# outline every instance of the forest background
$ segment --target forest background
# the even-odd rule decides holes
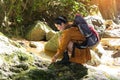
[[[120,6],[118,5],[120,1],[118,0],[109,0],[109,3],[108,0],[1,0],[0,3],[0,32],[4,33],[5,34],[10,37],[25,37],[25,34],[30,27],[28,26],[34,24],[34,22],[38,20],[43,21],[44,21],[54,30],[56,30],[53,23],[55,17],[62,15],[67,16],[69,20],[73,20],[74,16],[76,13],[80,13],[82,16],[86,16],[89,15],[89,12],[92,5],[97,5],[104,20],[105,19],[112,19],[114,21],[118,16],[119,18],[120,12]]]

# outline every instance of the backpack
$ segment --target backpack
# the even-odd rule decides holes
[[[84,41],[82,42],[84,43],[79,44],[75,44],[79,47],[77,48],[87,48],[88,47],[89,48],[95,45],[99,42],[99,38],[98,34],[95,29],[91,26],[87,24],[87,23],[84,19],[84,18],[79,15],[76,15],[74,20],[74,24],[77,25],[81,33],[85,36],[86,40]]]
[[[74,53],[75,47],[80,49],[89,48],[93,47],[95,45],[99,42],[99,38],[98,34],[94,28],[87,24],[88,23],[84,20],[83,16],[82,18],[78,13],[75,17],[74,22],[75,25],[77,25],[80,31],[85,37],[86,38],[85,41],[84,41],[81,43],[76,42],[76,43],[73,44],[73,52],[71,53]],[[74,56],[74,54],[71,55]]]

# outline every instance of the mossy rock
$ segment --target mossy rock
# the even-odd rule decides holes
[[[65,65],[66,64],[61,64],[58,62],[54,63],[52,63],[47,67],[49,68],[44,70],[38,69],[32,69],[29,71],[25,73],[20,74],[15,76],[13,80],[81,80],[86,74],[87,76],[87,71],[88,69],[84,66],[80,64],[72,63]]]
[[[44,70],[37,69],[33,69],[33,70],[28,71],[30,72],[24,73],[20,75],[15,76],[14,80],[55,80],[53,75]]]
[[[46,52],[47,51],[56,52],[58,47],[58,39],[61,34],[61,32],[56,33],[47,43],[46,43],[44,48]]]
[[[74,63],[65,64],[61,64],[61,63],[59,60],[58,62],[50,64],[48,67],[49,70],[51,70],[51,74],[55,76],[55,80],[81,80],[84,76],[88,74],[88,69],[84,66],[80,64]]]
[[[50,31],[51,30],[52,30],[48,25],[43,22],[39,21],[36,22],[36,23],[32,25],[30,30],[28,31],[26,35],[26,39],[31,40],[37,41],[42,40],[44,40],[46,37],[46,33]]]
[[[56,33],[55,31],[51,30],[50,31],[46,33],[46,39],[47,41],[51,39]]]

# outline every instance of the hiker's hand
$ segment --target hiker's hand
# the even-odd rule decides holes
[[[55,56],[53,56],[52,59],[52,63],[56,62],[57,57]]]
[[[59,52],[57,52],[52,58],[52,64],[54,61],[55,63],[59,55]]]

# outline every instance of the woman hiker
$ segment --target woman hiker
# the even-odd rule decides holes
[[[55,19],[55,24],[56,28],[62,32],[62,33],[59,39],[59,45],[56,53],[52,58],[52,62],[56,62],[57,59],[60,54],[63,54],[63,59],[61,60],[63,63],[72,62],[76,63],[83,64],[90,60],[91,58],[90,49],[88,48],[81,49],[75,48],[73,51],[73,44],[76,42],[82,43],[85,39],[84,35],[80,32],[77,26],[73,24],[73,25],[68,23],[67,18],[63,16],[59,16],[59,17]],[[74,57],[73,55],[74,52]]]

